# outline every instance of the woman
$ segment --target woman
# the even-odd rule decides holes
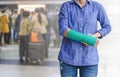
[[[98,44],[99,41],[96,42],[95,46],[92,46],[84,44],[84,42],[80,42],[78,38],[77,40],[76,37],[81,37],[77,35],[76,32],[79,34],[80,33],[86,34],[86,35],[90,34],[91,37],[99,38],[103,38],[106,35],[111,31],[111,26],[109,20],[105,11],[103,7],[100,3],[90,0],[72,0],[67,2],[64,2],[62,6],[59,15],[59,32],[61,36],[63,36],[62,44],[61,47],[60,52],[58,58],[60,62],[60,65],[61,77],[77,77],[78,70],[79,68],[79,77],[97,77],[98,71],[98,64],[99,60],[97,48]],[[101,29],[98,30],[98,26],[97,21],[99,21],[101,26]],[[71,37],[73,38],[70,38]]]
[[[31,23],[29,17],[29,11],[24,11],[23,14],[23,19],[21,21],[19,30],[18,35],[19,35],[19,39],[20,43],[19,48],[20,62],[21,64],[25,62],[27,63],[28,61],[28,48],[29,36],[31,28]],[[25,60],[24,62],[24,58],[25,56]]]
[[[33,24],[35,28],[38,28],[41,33],[43,37],[43,39],[46,39],[47,30],[46,27],[48,25],[48,21],[45,15],[42,13],[40,8],[36,8],[35,11],[35,16],[34,14],[32,21],[33,19]],[[47,52],[48,52],[46,47],[45,49],[45,55],[46,59],[48,56]],[[47,46],[46,40],[45,42],[45,46]]]
[[[2,13],[0,18],[2,27],[1,31],[0,40],[0,45],[2,46],[7,44],[9,40],[8,39],[8,35],[10,31],[9,30],[9,19],[5,9],[4,10],[3,8]],[[4,34],[4,43],[2,43],[2,37]]]

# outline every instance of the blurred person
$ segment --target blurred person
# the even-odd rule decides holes
[[[73,0],[66,2],[62,4],[59,14],[59,34],[64,37],[63,38],[61,47],[58,58],[60,62],[60,65],[61,77],[77,77],[78,71],[79,68],[79,77],[97,77],[98,71],[98,64],[99,60],[97,48],[99,40],[97,40],[97,43],[95,47],[90,45],[86,44],[83,42],[73,41],[76,39],[71,39],[67,37],[72,36],[70,37],[74,36],[72,35],[73,33],[76,37],[80,37],[81,36],[77,36],[74,32],[71,31],[79,32],[84,34],[88,34],[91,36],[101,39],[108,34],[111,30],[111,26],[108,18],[104,8],[101,4],[95,1],[89,0]],[[97,21],[101,22],[100,23],[101,28],[99,30],[98,27]],[[71,34],[68,33],[72,32],[71,33]]]
[[[61,37],[59,36],[59,32],[58,32],[58,7],[55,7],[55,9],[49,11],[49,10],[47,10],[47,14],[46,15],[47,15],[47,19],[48,19],[48,26],[47,26],[47,31],[48,31],[49,37],[48,39],[52,40],[50,42],[53,43],[53,47],[60,47],[60,43],[61,43]],[[56,31],[53,33],[53,31]],[[51,34],[53,35],[51,36]],[[54,36],[53,38],[52,36]],[[55,33],[55,34],[54,34]],[[57,37],[56,36],[57,36]],[[51,37],[52,37],[52,38]]]
[[[31,23],[29,17],[30,14],[29,11],[24,11],[23,13],[23,17],[20,24],[19,32],[18,32],[20,44],[19,45],[19,50],[20,62],[22,65],[25,61],[27,63],[28,61],[28,48],[29,36],[31,28]],[[25,57],[25,60],[24,59]]]
[[[14,11],[13,9],[12,19],[12,23],[14,26],[15,22],[15,21],[18,15],[17,13],[18,13],[17,9],[15,9]]]
[[[30,12],[30,14],[29,18],[31,21],[33,17],[35,13],[35,12],[31,11],[33,12]]]
[[[50,35],[54,33],[50,33],[53,32],[50,30],[53,30],[53,17],[51,13],[50,14],[49,10],[46,11],[46,15],[48,22],[48,26],[45,28],[47,28],[47,32],[48,42],[48,48],[50,45],[50,43],[52,43],[54,39],[50,38],[53,37]]]
[[[22,15],[24,11],[24,9],[20,9],[20,11],[15,21],[14,26],[15,27],[14,32],[14,40],[17,44],[18,40],[18,34],[21,21],[23,17],[23,15]]]
[[[1,7],[0,9],[0,36],[1,34],[2,29],[1,18]]]
[[[60,44],[61,41],[61,37],[59,36],[58,25],[58,17],[57,13],[53,15],[53,22],[54,20],[53,24],[53,28],[55,32],[56,38],[54,41],[54,46],[56,47],[60,47],[61,42]],[[57,11],[56,10],[56,12],[57,12]]]
[[[46,17],[42,12],[41,14],[40,8],[36,8],[35,11],[35,16],[34,14],[32,21],[33,19],[32,23],[33,22],[34,27],[38,27],[42,35],[44,40],[45,40],[45,46],[48,46],[46,45],[46,41],[45,38],[46,40],[46,35],[47,31],[46,26],[48,25],[48,21]],[[48,54],[45,54],[46,59],[48,56]],[[45,53],[47,53],[46,49],[47,50],[45,47]]]
[[[50,32],[49,30],[50,38],[51,43],[53,43],[54,44],[53,47],[55,47],[55,46],[54,42],[56,39],[56,34],[53,28],[54,27],[50,27]]]
[[[0,18],[2,27],[1,31],[0,40],[0,45],[3,46],[7,44],[8,42],[8,38],[7,38],[10,31],[9,28],[9,18],[6,12],[6,9],[2,9],[2,13]],[[4,45],[2,42],[2,36],[4,36],[4,41],[3,39],[4,43]]]
[[[14,11],[13,9],[12,16],[12,30],[11,28],[12,32],[11,30],[11,37],[13,43],[15,41],[14,37],[15,27],[15,22],[18,15],[17,12],[18,14],[17,9],[15,9]]]
[[[41,6],[40,11],[43,15],[47,23],[46,25],[45,23],[46,27],[45,27],[47,32],[45,33],[47,34],[43,34],[43,38],[45,39],[45,57],[48,58],[48,53],[49,41],[49,35],[48,30],[49,26],[48,25],[48,21],[46,13],[46,9],[42,7]]]
[[[11,34],[12,22],[12,11],[8,9],[7,10],[7,14],[9,18],[9,25],[8,23],[9,27],[9,32],[7,36],[7,44],[11,44]]]
[[[1,34],[2,29],[1,18],[1,8],[0,10],[0,36]]]

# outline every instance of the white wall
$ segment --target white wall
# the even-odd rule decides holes
[[[99,76],[97,77],[120,77],[120,59],[119,61],[120,57],[120,0],[95,0],[101,3],[104,7],[107,13],[111,23],[112,29],[111,33],[107,36],[101,40],[99,48],[100,62],[99,72]]]

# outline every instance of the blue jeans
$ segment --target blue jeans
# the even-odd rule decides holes
[[[79,74],[80,76],[78,77],[97,77],[98,69],[98,65],[84,66],[74,66],[67,64],[63,62],[60,62],[60,67],[61,77],[77,77],[78,70],[79,68]]]

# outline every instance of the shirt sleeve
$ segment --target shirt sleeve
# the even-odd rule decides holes
[[[97,31],[101,34],[101,37],[99,38],[101,38],[108,34],[111,30],[111,26],[107,15],[105,11],[105,10],[102,5],[99,7],[99,10],[97,19],[100,23],[101,27],[101,29]]]
[[[62,4],[59,14],[59,34],[62,36],[64,36],[64,32],[65,32],[67,28],[68,30],[68,11],[67,6],[64,2],[64,4]]]

